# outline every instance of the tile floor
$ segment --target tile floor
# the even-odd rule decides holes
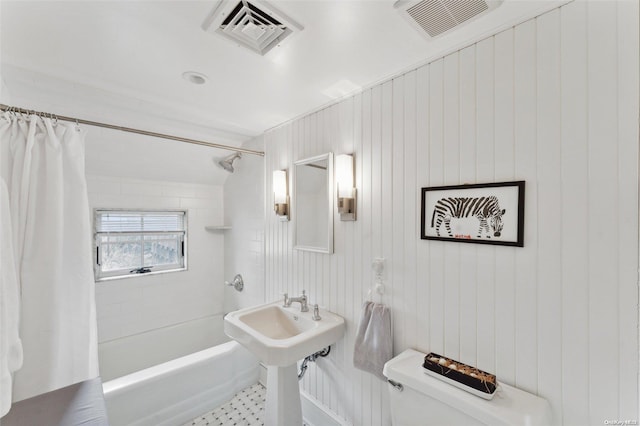
[[[212,411],[199,416],[191,421],[186,423],[182,426],[264,426],[264,406],[266,390],[259,382],[239,392],[228,402]]]

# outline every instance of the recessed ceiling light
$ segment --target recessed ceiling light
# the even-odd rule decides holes
[[[204,74],[192,71],[187,71],[182,74],[183,79],[191,83],[199,85],[205,84],[208,81],[208,77]]]

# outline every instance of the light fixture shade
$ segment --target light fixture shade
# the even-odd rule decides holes
[[[338,191],[338,198],[353,198],[354,179],[353,164],[353,156],[346,154],[336,155],[336,180]]]
[[[273,172],[273,186],[274,200],[274,204],[287,204],[287,175],[286,170],[277,170]]]

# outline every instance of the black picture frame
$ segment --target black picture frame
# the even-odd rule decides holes
[[[421,239],[524,247],[525,181],[504,182],[425,187],[421,188]]]

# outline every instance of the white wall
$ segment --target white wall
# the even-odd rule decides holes
[[[5,180],[9,172],[9,159],[10,155],[9,144],[4,143],[0,145],[0,178],[4,178]],[[0,103],[9,104],[11,100],[9,92],[1,75],[0,76]]]
[[[102,342],[194,319],[222,313],[224,298],[224,236],[206,231],[204,226],[221,224],[223,216],[223,199],[222,186],[176,183],[88,175],[89,201],[92,208],[186,209],[188,213],[187,271],[96,282],[96,294],[99,342]]]
[[[225,293],[225,312],[264,303],[265,292],[264,251],[265,208],[264,163],[264,157],[246,154],[234,162],[235,173],[229,175],[224,186],[225,224],[230,225],[233,229],[224,231],[225,279],[231,281],[235,275],[239,273],[243,276],[245,286],[242,292],[238,292],[231,287],[227,287]],[[264,151],[264,141],[262,137],[258,137],[244,144],[243,148]],[[273,201],[272,196],[265,199]]]
[[[8,171],[9,163],[9,149],[8,144],[0,144],[0,178],[3,178]],[[7,105],[11,105],[11,99],[9,91],[6,85],[3,73],[2,67],[0,65],[0,102]],[[0,2],[0,17],[2,10],[2,6]],[[1,44],[1,38],[0,40],[0,46]]]
[[[409,347],[438,352],[497,374],[498,379],[549,399],[556,421],[567,425],[601,425],[607,419],[638,419],[638,86],[638,3],[634,1],[576,1],[372,88],[328,108],[276,128],[265,135],[267,194],[271,193],[271,170],[293,167],[294,160],[326,152],[355,153],[358,195],[358,221],[335,223],[335,255],[294,251],[293,241],[294,220],[282,224],[267,208],[266,249],[266,300],[276,300],[283,289],[294,295],[306,288],[310,299],[347,318],[347,332],[328,358],[311,365],[303,383],[304,390],[356,425],[386,425],[391,423],[385,382],[352,368],[353,344],[360,308],[373,277],[370,266],[374,257],[387,258],[385,302],[392,306],[395,354]],[[447,184],[526,180],[525,248],[424,241],[419,239],[420,187]]]

